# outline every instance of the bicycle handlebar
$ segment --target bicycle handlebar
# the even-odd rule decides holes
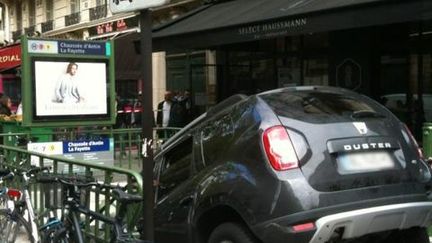
[[[93,186],[98,188],[111,190],[114,197],[124,202],[136,203],[142,201],[142,197],[138,195],[130,194],[123,191],[120,186],[116,185],[106,184],[98,182],[93,181],[87,182],[82,182],[83,178],[77,176],[71,175],[53,175],[47,174],[49,175],[40,175],[36,180],[40,183],[52,183],[57,182],[70,187],[84,188]],[[87,180],[90,178],[84,178],[84,180],[87,179]]]
[[[67,186],[72,186],[80,188],[90,187],[94,186],[99,188],[112,189],[118,188],[118,186],[107,184],[100,183],[93,180],[88,177],[79,176],[75,175],[56,175],[47,174],[43,175],[40,175],[36,180],[41,183],[49,183],[58,182]]]
[[[49,171],[51,170],[51,166],[43,166],[41,167],[31,166],[30,169],[18,168],[15,169],[17,173],[21,175],[25,174],[30,175],[35,175],[39,173],[40,172],[45,171]]]
[[[14,177],[14,173],[10,171],[9,170],[7,174],[3,174],[0,176],[0,180],[4,181],[7,180],[12,179]]]

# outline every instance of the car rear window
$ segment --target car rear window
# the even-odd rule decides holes
[[[373,104],[368,104],[357,96],[349,96],[344,94],[322,91],[283,91],[281,92],[263,94],[259,96],[274,110],[274,112],[279,116],[296,119],[312,123],[325,123],[338,122],[353,121],[353,113],[364,112],[371,114],[381,114]],[[377,117],[369,115],[368,118],[377,118]]]

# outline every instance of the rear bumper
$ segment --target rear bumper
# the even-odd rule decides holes
[[[350,210],[343,210],[336,213],[327,213],[322,212],[320,217],[311,217],[311,215],[317,215],[313,212],[307,212],[301,213],[302,217],[296,217],[295,222],[289,219],[296,215],[292,215],[270,221],[252,228],[253,230],[262,241],[266,243],[282,243],[286,242],[309,243],[323,243],[328,241],[334,234],[334,232],[343,232],[342,239],[350,239],[373,233],[391,230],[411,228],[412,227],[426,227],[432,224],[432,202],[426,201],[417,202],[396,203],[379,206],[371,206],[366,208]],[[315,222],[315,230],[295,233],[290,226],[306,222]]]
[[[323,243],[328,241],[335,231],[337,231],[343,228],[342,239],[349,239],[359,237],[367,234],[397,229],[405,229],[413,227],[426,227],[432,224],[432,202],[416,202],[412,203],[396,204],[368,208],[345,212],[326,216],[321,218],[316,221],[316,231],[309,243]]]

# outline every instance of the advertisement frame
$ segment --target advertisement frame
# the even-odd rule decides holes
[[[22,126],[37,127],[57,127],[97,125],[111,125],[115,123],[115,89],[114,56],[114,45],[112,41],[92,41],[70,40],[31,38],[23,36],[21,40],[22,56],[22,81],[21,79],[23,113],[22,122]],[[89,63],[93,62],[102,63],[106,63],[106,82],[107,114],[82,115],[84,114],[61,116],[46,116],[40,117],[36,116],[36,110],[35,63],[36,61],[71,62],[71,61]]]

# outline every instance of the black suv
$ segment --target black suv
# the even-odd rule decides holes
[[[428,199],[431,177],[430,170],[409,130],[388,110],[376,102],[364,96],[344,89],[327,87],[294,87],[270,91],[251,96],[238,95],[225,100],[194,121],[165,143],[155,157],[155,233],[156,243],[190,242],[199,243],[282,243],[364,242],[429,242],[426,230],[432,219],[432,203]]]

